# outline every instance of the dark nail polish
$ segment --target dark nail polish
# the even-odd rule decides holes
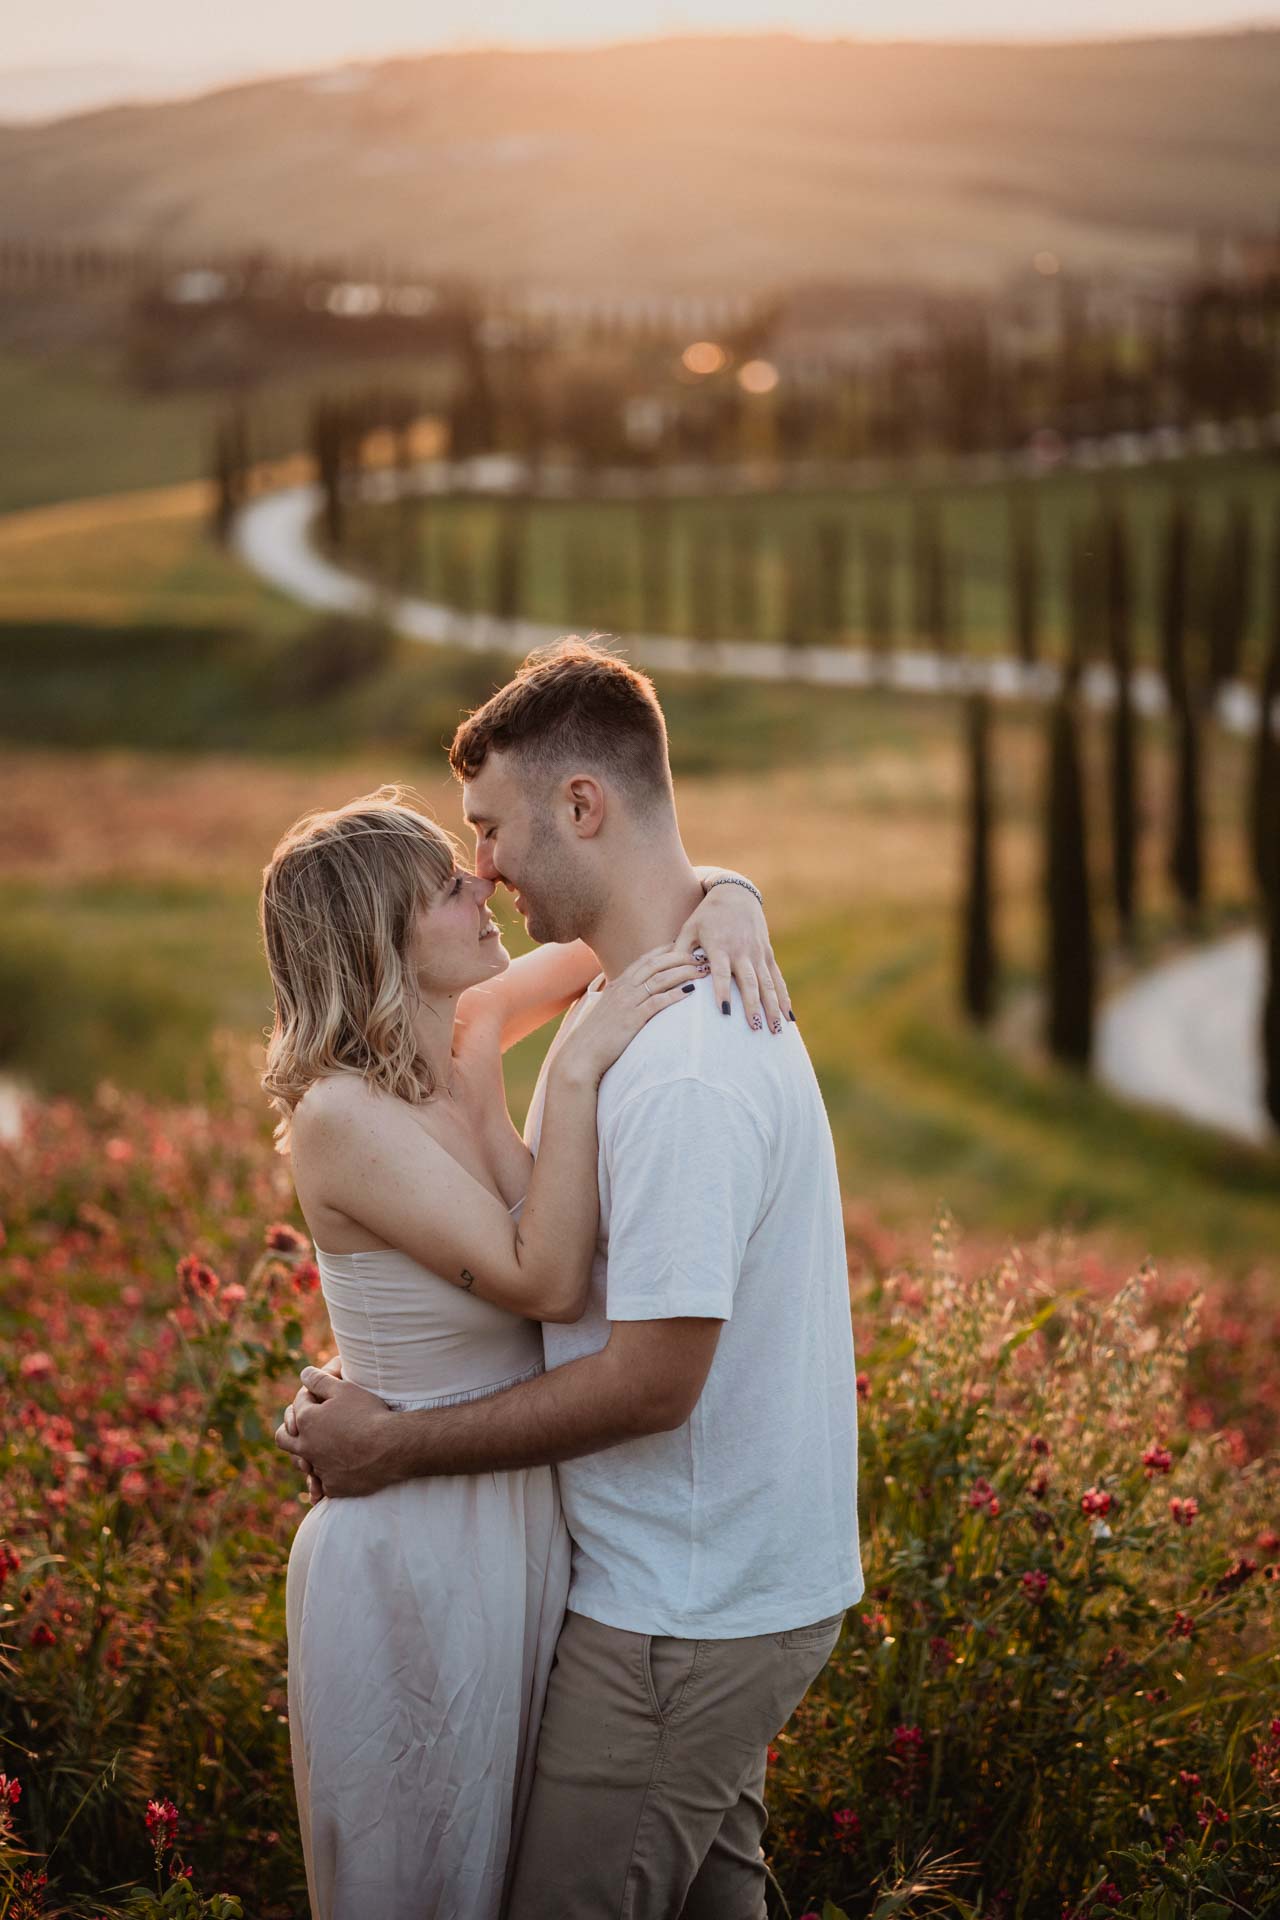
[[[682,987],[682,992],[687,994],[693,992],[695,984],[694,982],[687,982]]]
[[[729,1015],[730,1011],[730,1002],[726,1000],[721,1002],[721,1011],[723,1015]]]
[[[789,1011],[788,1017],[792,1022],[796,1022],[796,1017],[793,1011]]]

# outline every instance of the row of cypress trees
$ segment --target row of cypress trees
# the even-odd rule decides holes
[[[1091,820],[1082,765],[1081,644],[1089,620],[1077,612],[1059,694],[1048,707],[1044,812],[1046,1040],[1055,1057],[1083,1069],[1092,1052],[1096,970],[1096,912],[1091,880]],[[1172,733],[1174,806],[1167,855],[1168,874],[1189,925],[1198,924],[1205,902],[1204,759],[1215,690],[1239,671],[1239,655],[1215,653],[1215,635],[1196,631],[1190,622],[1185,567],[1173,563],[1166,570],[1161,609],[1162,662]],[[1134,943],[1138,919],[1140,736],[1132,693],[1132,595],[1126,545],[1117,515],[1111,516],[1105,534],[1101,625],[1115,682],[1115,698],[1107,718],[1107,879],[1114,924],[1123,943]],[[1278,513],[1273,533],[1270,629],[1261,679],[1259,727],[1254,740],[1245,825],[1249,864],[1257,889],[1268,947],[1268,986],[1262,1036],[1267,1110],[1280,1125],[1280,518]],[[962,1001],[969,1018],[980,1024],[990,1020],[998,1000],[998,970],[993,869],[994,808],[991,787],[992,723],[989,696],[977,691],[968,697],[966,727],[969,823],[961,970]],[[1171,541],[1170,557],[1187,550]]]

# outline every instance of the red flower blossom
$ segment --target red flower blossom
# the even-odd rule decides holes
[[[1222,1595],[1230,1592],[1239,1587],[1257,1571],[1258,1563],[1252,1559],[1240,1558],[1234,1562],[1227,1572],[1215,1584],[1213,1590],[1215,1594]]]
[[[45,1622],[39,1622],[34,1628],[30,1637],[30,1643],[34,1648],[41,1649],[47,1648],[56,1644],[56,1636]]]
[[[1201,1786],[1201,1776],[1196,1772],[1185,1770],[1179,1770],[1178,1779],[1179,1786],[1191,1791]]]
[[[8,1577],[18,1571],[21,1564],[18,1554],[7,1542],[0,1542],[0,1589],[2,1589]]]
[[[869,1399],[870,1387],[870,1377],[865,1371],[859,1371],[856,1376],[856,1387],[858,1399]]]
[[[306,1238],[288,1223],[279,1222],[268,1226],[264,1234],[264,1245],[270,1251],[288,1254],[307,1252],[310,1244]]]
[[[1194,1497],[1183,1498],[1173,1497],[1169,1503],[1170,1513],[1175,1523],[1189,1527],[1193,1522],[1199,1512],[1198,1503]]]
[[[1021,1576],[1021,1586],[1026,1599],[1037,1604],[1044,1600],[1049,1582],[1048,1574],[1043,1569],[1032,1569]]]
[[[1081,1509],[1084,1514],[1104,1516],[1112,1509],[1112,1495],[1108,1492],[1091,1486],[1081,1498]]]
[[[1173,1457],[1170,1451],[1153,1442],[1142,1455],[1145,1476],[1150,1479],[1155,1473],[1166,1474],[1172,1470]]]
[[[1182,1638],[1190,1639],[1195,1631],[1195,1619],[1180,1609],[1176,1609],[1174,1620],[1167,1632],[1167,1637],[1171,1639]]]
[[[22,1790],[20,1782],[16,1777],[12,1777],[0,1772],[0,1804],[16,1805],[21,1797]]]
[[[25,1380],[36,1381],[45,1380],[53,1376],[54,1364],[50,1355],[42,1351],[37,1351],[24,1356],[19,1368],[20,1376]]]
[[[1271,1528],[1266,1528],[1258,1534],[1255,1544],[1264,1552],[1270,1552],[1280,1547],[1280,1534]]]
[[[296,1294],[313,1294],[320,1285],[320,1273],[314,1261],[307,1260],[300,1263],[291,1273],[291,1284]]]
[[[987,1479],[980,1475],[974,1481],[967,1495],[967,1505],[972,1510],[985,1509],[989,1517],[997,1517],[1000,1511],[1000,1502]]]
[[[929,1641],[929,1651],[931,1662],[937,1669],[944,1670],[955,1660],[955,1652],[946,1636],[932,1636]]]
[[[221,1283],[216,1273],[205,1263],[188,1254],[178,1262],[177,1274],[184,1293],[190,1299],[197,1302],[213,1299],[219,1291]]]
[[[779,1750],[772,1745],[767,1748],[767,1764],[772,1765],[776,1764],[780,1757]]]
[[[175,1845],[179,1820],[178,1810],[170,1800],[148,1800],[145,1815],[145,1825],[158,1855]]]
[[[1049,1442],[1041,1435],[1037,1434],[1027,1437],[1026,1446],[1035,1454],[1039,1456],[1048,1456],[1051,1450]]]

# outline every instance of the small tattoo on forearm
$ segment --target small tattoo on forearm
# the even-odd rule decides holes
[[[464,1289],[470,1291],[474,1284],[475,1277],[468,1269],[462,1268],[462,1281]]]

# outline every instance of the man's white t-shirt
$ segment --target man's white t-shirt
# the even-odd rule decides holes
[[[842,1217],[833,1142],[817,1081],[796,1024],[786,1023],[781,1036],[748,1028],[735,988],[732,1015],[722,1016],[708,980],[649,1022],[601,1081],[598,1103],[600,1230],[587,1311],[576,1324],[543,1326],[546,1361],[553,1368],[603,1347],[613,1322],[708,1315],[724,1322],[706,1384],[691,1417],[680,1429],[631,1440],[557,1467],[564,1511],[574,1546],[569,1609],[616,1628],[661,1636],[735,1638],[804,1626],[852,1605],[864,1592],[858,1541],[856,1383]],[[545,1066],[529,1110],[525,1139],[537,1151],[545,1086]],[[582,1008],[581,1000],[565,1016],[566,1031]]]

